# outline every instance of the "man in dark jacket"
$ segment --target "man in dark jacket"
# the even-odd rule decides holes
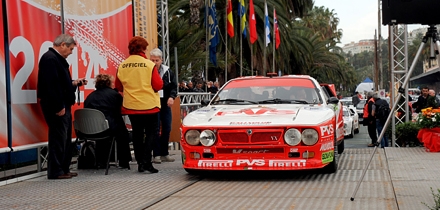
[[[84,102],[84,108],[96,109],[102,112],[105,116],[109,124],[110,130],[116,137],[117,147],[117,156],[119,163],[119,167],[122,168],[130,169],[129,163],[132,159],[130,151],[129,140],[129,135],[124,121],[122,117],[121,110],[123,99],[122,95],[112,88],[114,84],[114,77],[106,74],[100,74],[96,76],[95,85],[96,90],[88,95]],[[97,144],[97,154],[104,154],[102,155],[97,155],[99,163],[103,166],[106,163],[110,146],[106,140],[103,144],[98,141]]]
[[[384,121],[379,118],[386,118],[389,116],[380,116],[379,109],[379,107],[384,106],[390,107],[386,100],[380,99],[379,95],[376,92],[373,96],[374,102],[375,102],[372,109],[372,115],[375,119],[377,134],[378,136],[381,133],[385,125],[385,121]],[[381,146],[381,148],[388,147],[389,145],[388,139],[385,134],[382,139],[380,144]]]
[[[417,101],[414,103],[413,104],[413,108],[415,108],[415,111],[416,113],[420,113],[422,109],[427,108],[427,99],[429,95],[429,88],[427,87],[423,87],[422,90],[422,95],[419,96]]]
[[[169,156],[168,147],[170,135],[172,120],[172,116],[171,107],[173,106],[175,98],[177,97],[177,82],[174,73],[170,70],[168,66],[162,64],[162,51],[157,48],[150,51],[150,59],[155,63],[158,70],[163,81],[163,89],[159,91],[160,98],[161,104],[161,108],[159,116],[161,128],[158,128],[158,132],[160,135],[156,140],[155,145],[153,151],[154,163],[168,162],[172,162],[175,160]]]
[[[70,167],[72,156],[72,124],[71,107],[75,102],[75,88],[88,82],[83,78],[72,80],[69,70],[69,65],[66,59],[72,52],[76,44],[75,40],[70,35],[62,34],[55,38],[53,45],[40,59],[38,67],[38,73],[37,96],[40,100],[41,108],[46,122],[49,128],[48,133],[48,164],[47,175],[48,179],[68,179],[79,174],[70,172]]]

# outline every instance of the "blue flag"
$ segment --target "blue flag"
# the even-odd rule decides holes
[[[244,37],[245,39],[246,37],[246,32],[245,28],[246,22],[246,9],[244,0],[239,0],[238,13],[239,16],[241,20],[241,28],[240,30]]]
[[[219,41],[219,37],[218,32],[219,34],[218,23],[216,17],[216,13],[215,0],[208,0],[208,19],[209,39],[209,57],[214,66],[217,66],[216,53],[216,46],[218,45]]]

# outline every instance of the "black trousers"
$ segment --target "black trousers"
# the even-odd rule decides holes
[[[374,144],[377,142],[378,136],[377,138],[376,127],[376,123],[374,119],[373,120],[369,120],[367,128],[368,128],[368,133],[371,140],[371,143]]]
[[[65,115],[61,116],[57,116],[56,113],[47,110],[42,102],[42,109],[45,120],[48,126],[48,165],[47,176],[50,180],[59,176],[70,172],[70,166],[72,158],[72,151],[73,147],[72,140],[72,122],[71,107],[67,106],[65,109]]]
[[[142,165],[151,166],[152,164],[152,150],[153,142],[157,136],[158,116],[158,112],[153,114],[140,114],[128,115],[132,126],[133,145],[134,149],[135,157],[138,165]]]
[[[124,124],[115,128],[112,132],[116,139],[117,153],[117,158],[120,165],[124,165],[129,163],[132,159],[130,149],[129,140],[129,136],[128,131]],[[102,168],[106,166],[107,161],[111,144],[111,137],[107,140],[97,141],[96,144],[96,154],[98,159],[98,163]],[[115,146],[113,146],[112,156],[110,157],[113,161]]]

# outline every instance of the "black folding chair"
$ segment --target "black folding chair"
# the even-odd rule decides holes
[[[108,175],[109,165],[110,159],[114,143],[115,143],[115,137],[109,128],[109,124],[104,115],[101,111],[94,109],[86,108],[82,108],[84,109],[79,109],[75,111],[74,116],[74,123],[73,121],[75,132],[78,138],[87,142],[87,140],[94,141],[104,140],[111,139],[111,144],[109,153],[106,164],[106,168],[105,175]]]

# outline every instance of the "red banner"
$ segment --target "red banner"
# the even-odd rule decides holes
[[[5,63],[4,42],[4,38],[3,21],[0,21],[0,75],[0,148],[4,148],[8,146],[7,131],[7,107],[6,92]],[[2,8],[2,4],[0,4],[0,17],[3,17]]]
[[[60,11],[60,3],[52,3],[48,1],[18,0],[7,1],[10,58],[12,113],[12,146],[18,146],[47,141],[47,127],[36,97],[36,90],[39,58],[51,47],[53,39],[62,32]],[[95,1],[80,0],[76,1],[64,1],[64,23],[65,33],[71,34],[78,43],[72,55],[67,58],[71,66],[72,79],[84,77],[90,82],[87,86],[81,88],[81,102],[94,88],[94,78],[96,74],[101,73],[115,74],[118,64],[128,56],[128,40],[133,36],[132,21],[132,6],[130,0]],[[74,105],[72,112],[80,106]]]

